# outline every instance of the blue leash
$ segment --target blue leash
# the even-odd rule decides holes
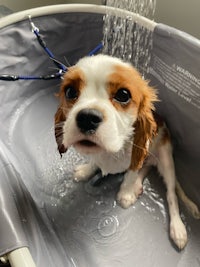
[[[62,63],[57,60],[54,55],[51,51],[47,46],[45,42],[39,33],[39,28],[36,27],[32,20],[30,15],[28,16],[31,27],[32,27],[32,31],[35,35],[38,41],[38,42],[40,45],[42,47],[49,57],[53,62],[56,66],[57,67],[64,72],[68,71],[67,70],[67,67]]]
[[[0,80],[8,81],[27,80],[49,80],[61,78],[66,71],[67,73],[68,68],[63,63],[56,59],[56,58],[52,52],[47,46],[45,42],[41,36],[39,32],[39,28],[36,27],[32,20],[30,15],[28,16],[32,31],[36,37],[38,42],[48,56],[50,60],[52,60],[54,64],[59,70],[57,73],[51,74],[49,75],[33,76],[16,75],[4,74],[0,75]],[[88,53],[88,56],[92,56],[99,52],[103,47],[103,45],[104,44],[100,43],[93,49]]]

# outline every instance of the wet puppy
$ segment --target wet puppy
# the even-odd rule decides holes
[[[158,100],[154,89],[149,86],[147,82],[142,79],[140,75],[130,64],[123,62],[119,59],[104,55],[99,55],[91,57],[86,57],[82,59],[74,66],[68,70],[64,77],[59,94],[60,104],[55,116],[55,132],[58,149],[61,154],[65,152],[72,145],[81,153],[89,155],[91,159],[88,164],[81,165],[76,168],[74,176],[77,181],[87,180],[95,173],[98,168],[101,169],[103,175],[125,172],[124,178],[117,196],[118,203],[124,208],[131,206],[142,192],[142,183],[151,165],[156,165],[160,173],[163,177],[167,188],[167,199],[169,208],[170,220],[170,236],[177,246],[181,249],[187,244],[187,234],[186,229],[180,217],[177,198],[175,188],[194,216],[199,217],[199,211],[196,205],[187,198],[176,179],[172,154],[172,148],[169,133],[164,123],[154,112],[154,107],[153,103]]]

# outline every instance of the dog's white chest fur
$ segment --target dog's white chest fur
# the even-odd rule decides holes
[[[129,168],[131,161],[132,147],[133,146],[129,143],[125,148],[121,150],[117,153],[105,153],[105,152],[91,156],[91,162],[97,166],[101,169],[103,175],[120,173],[125,171]]]

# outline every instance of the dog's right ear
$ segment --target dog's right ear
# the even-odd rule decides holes
[[[154,137],[156,136],[157,132],[157,125],[154,118],[153,114],[154,108],[155,110],[153,103],[157,101],[158,101],[158,99],[156,93],[154,89],[146,85],[142,90],[143,92],[142,98],[140,104],[138,111],[138,116],[137,120],[134,125],[134,142],[132,152],[132,156],[131,169],[134,170],[139,170],[142,166],[145,159],[148,153],[148,147]]]
[[[62,158],[62,154],[66,152],[67,150],[63,144],[63,133],[64,135],[63,129],[64,123],[66,119],[66,117],[63,111],[62,107],[59,107],[56,113],[55,114],[54,120],[55,122],[54,131],[55,129],[55,137],[57,144],[58,150]]]

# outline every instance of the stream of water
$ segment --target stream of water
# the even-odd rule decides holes
[[[116,9],[121,9],[125,11],[129,11],[145,17],[153,21],[156,5],[156,0],[125,0],[121,1],[113,0],[106,0],[106,6],[114,8],[114,11],[108,8],[104,17],[104,21],[103,42],[104,46],[103,53],[121,58],[126,61],[130,62],[139,70],[141,74],[145,77],[148,72],[148,68],[151,55],[152,43],[152,32],[143,26],[139,25],[132,17],[128,15],[124,17],[120,16]]]

